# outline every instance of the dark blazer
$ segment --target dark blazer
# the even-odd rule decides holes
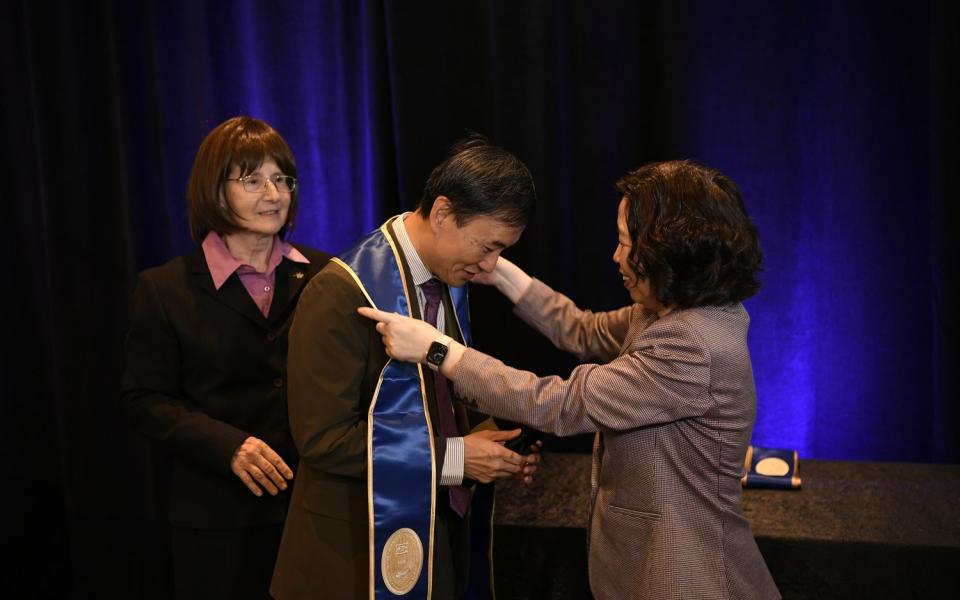
[[[639,305],[601,313],[580,310],[567,298],[535,280],[516,304],[516,313],[559,347],[583,359],[603,362],[577,366],[568,378],[544,377],[507,367],[500,361],[469,349],[459,363],[455,388],[467,402],[475,402],[482,410],[563,436],[597,431],[593,463],[591,521],[589,525],[589,573],[591,590],[597,600],[654,600],[678,598],[740,599],[775,599],[780,597],[741,508],[741,472],[755,417],[755,387],[746,340],[749,318],[742,304],[676,310],[659,319]]]
[[[298,457],[290,439],[286,407],[286,370],[287,336],[295,306],[304,286],[329,261],[329,255],[304,247],[296,246],[311,262],[307,265],[283,259],[276,270],[275,292],[269,314],[265,319],[235,273],[216,291],[201,248],[141,274],[133,298],[132,319],[126,342],[122,402],[135,427],[173,456],[169,515],[172,525],[200,529],[229,529],[258,524],[281,523],[286,515],[287,494],[254,496],[229,468],[233,453],[249,435],[265,441],[294,469]]]
[[[368,409],[387,358],[380,335],[375,331],[375,323],[356,314],[357,307],[369,305],[357,284],[343,268],[331,263],[309,283],[302,296],[290,335],[289,379],[290,383],[289,408],[292,434],[301,458],[270,593],[279,600],[327,598],[368,598],[369,584],[368,515],[366,469]],[[435,576],[450,576],[453,567],[442,562],[467,558],[466,522],[453,517],[437,527],[437,537],[448,539],[453,548],[453,557],[434,556]],[[427,376],[426,389],[434,432],[439,431],[433,377]],[[463,405],[454,402],[461,431],[469,429],[471,418]],[[444,461],[445,441],[438,436],[435,440],[437,479]],[[453,317],[447,318],[447,334],[459,339]],[[445,294],[445,314],[453,315],[449,297]],[[438,512],[443,510],[444,494],[437,493]],[[414,298],[412,309],[415,317],[421,318]],[[413,283],[408,274],[407,285],[413,294]]]

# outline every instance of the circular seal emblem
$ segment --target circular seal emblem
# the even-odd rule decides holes
[[[420,539],[416,532],[409,528],[401,528],[394,532],[386,541],[381,558],[381,574],[387,589],[395,595],[404,595],[413,589],[419,578],[423,564],[423,547]]]

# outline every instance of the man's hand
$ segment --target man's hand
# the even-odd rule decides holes
[[[521,472],[514,477],[523,483],[529,485],[533,482],[541,464],[541,441],[535,443],[530,445],[530,454],[524,457],[526,463]]]
[[[535,465],[528,465],[529,461],[527,457],[522,456],[504,447],[503,443],[520,435],[521,429],[509,431],[485,430],[472,433],[464,437],[464,473],[466,477],[484,483],[488,483],[495,480],[518,476],[523,477],[527,468],[532,469],[529,474],[531,478],[536,469]]]
[[[292,479],[294,475],[292,471],[279,455],[263,441],[251,436],[236,450],[231,461],[231,469],[256,496],[263,496],[261,486],[269,493],[275,496],[279,490],[284,490],[288,487],[286,481]]]

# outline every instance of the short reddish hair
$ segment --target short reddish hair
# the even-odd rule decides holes
[[[237,116],[221,123],[208,134],[199,147],[189,179],[187,190],[189,225],[192,238],[200,243],[210,230],[224,235],[242,230],[230,208],[221,201],[225,181],[234,166],[239,167],[241,177],[257,170],[266,158],[272,158],[285,175],[296,177],[297,171],[292,152],[282,136],[268,124],[262,120],[245,116]],[[291,194],[291,202],[286,221],[278,234],[282,239],[292,230],[297,212],[299,190],[295,188]]]

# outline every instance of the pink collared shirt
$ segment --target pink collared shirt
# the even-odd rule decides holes
[[[202,247],[207,265],[211,274],[215,288],[219,290],[229,277],[235,272],[264,317],[268,316],[274,294],[275,272],[284,257],[298,263],[306,264],[310,262],[301,252],[287,242],[275,236],[266,272],[260,273],[252,266],[242,263],[233,257],[221,236],[210,230],[202,243]]]

